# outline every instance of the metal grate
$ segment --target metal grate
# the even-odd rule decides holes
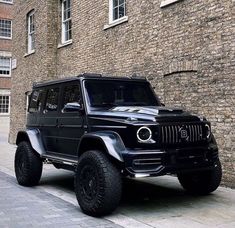
[[[161,140],[162,144],[168,144],[187,143],[192,143],[199,142],[203,140],[203,129],[202,125],[196,124],[183,124],[181,125],[167,125],[161,126]]]

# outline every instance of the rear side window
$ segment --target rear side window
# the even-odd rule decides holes
[[[81,101],[80,90],[79,85],[68,85],[70,86],[66,86],[64,89],[63,103],[62,106],[63,108],[66,104],[71,103],[79,103],[79,105]]]
[[[49,89],[47,95],[45,107],[45,110],[49,112],[53,111],[57,111],[58,109],[58,104],[59,92],[59,88],[51,88],[53,89]]]
[[[31,113],[40,112],[41,105],[42,103],[42,99],[43,91],[41,90],[34,90],[36,91],[32,91],[34,92],[32,93],[29,107],[28,111]]]

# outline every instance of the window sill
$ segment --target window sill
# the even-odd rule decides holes
[[[59,49],[60,48],[65,47],[72,44],[74,42],[72,40],[68,40],[70,41],[66,41],[65,43],[58,44],[57,48]]]
[[[33,50],[30,52],[25,54],[24,57],[30,56],[31,55],[35,53],[35,50]]]
[[[0,3],[6,4],[13,5],[13,2],[10,2],[0,1]]]
[[[128,21],[128,16],[125,16],[121,18],[110,23],[111,24],[104,25],[104,26],[103,30],[107,30],[108,29],[116,26],[123,23]]]
[[[12,40],[12,37],[8,37],[0,36],[0,39],[8,40]]]
[[[11,78],[11,75],[1,75],[0,73],[0,78]]]
[[[174,3],[181,1],[182,0],[163,0],[161,3],[160,7],[163,8]]]

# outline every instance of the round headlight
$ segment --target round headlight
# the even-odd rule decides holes
[[[140,142],[146,142],[150,140],[152,136],[152,132],[150,128],[146,127],[142,127],[138,129],[137,133],[137,137]]]
[[[211,129],[209,125],[207,124],[205,125],[206,131],[206,135],[207,139],[209,139],[211,135]]]

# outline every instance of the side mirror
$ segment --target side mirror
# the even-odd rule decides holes
[[[77,112],[82,111],[83,108],[82,108],[81,104],[80,104],[76,102],[72,102],[74,103],[69,103],[65,104],[64,108],[62,110],[63,114],[65,112]]]

